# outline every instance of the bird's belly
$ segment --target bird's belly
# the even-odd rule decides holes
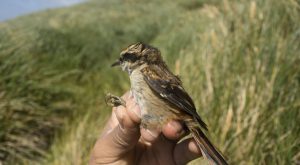
[[[176,110],[171,107],[166,101],[162,99],[156,94],[154,92],[148,85],[144,80],[142,77],[135,77],[134,81],[131,80],[131,92],[136,102],[139,106],[141,110],[142,121],[144,117],[145,118],[151,118],[157,120],[159,120],[159,124],[164,124],[160,122],[165,122],[170,119],[178,119],[177,115]]]

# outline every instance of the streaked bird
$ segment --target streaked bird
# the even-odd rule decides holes
[[[183,87],[180,79],[169,70],[166,64],[163,60],[160,52],[158,49],[146,44],[141,43],[137,43],[130,46],[121,52],[120,57],[112,66],[119,66],[129,74],[131,85],[131,92],[135,100],[141,109],[141,113],[142,117],[141,122],[141,126],[150,129],[152,128],[157,129],[171,120],[175,120],[182,121],[184,125],[194,138],[203,155],[209,160],[210,164],[224,165],[228,164],[222,155],[214,146],[207,137],[203,131],[207,131],[207,127],[197,112],[193,101]],[[111,105],[124,105],[124,102],[115,97],[110,96],[116,101]]]

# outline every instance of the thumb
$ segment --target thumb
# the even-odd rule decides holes
[[[97,141],[93,151],[93,155],[94,159],[101,158],[101,161],[107,161],[102,163],[107,163],[112,162],[116,160],[119,160],[121,156],[122,156],[133,148],[137,143],[140,137],[139,118],[133,112],[139,111],[139,107],[130,99],[126,99],[126,107],[120,106],[114,109],[114,112],[119,122],[119,124],[108,133],[104,136],[103,136]]]

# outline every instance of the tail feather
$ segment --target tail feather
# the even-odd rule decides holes
[[[188,127],[192,135],[201,151],[203,156],[207,158],[210,162],[210,164],[215,165],[228,165],[228,164],[222,155],[213,145],[202,131],[200,128],[191,127],[193,128]]]

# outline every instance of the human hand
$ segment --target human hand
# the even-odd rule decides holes
[[[122,97],[126,102],[126,107],[121,106],[114,108],[111,117],[105,127],[100,137],[97,141],[92,152],[92,153],[89,165],[131,165],[135,164],[142,165],[183,165],[201,156],[201,153],[197,146],[195,141],[191,138],[186,139],[178,143],[178,142],[185,134],[182,125],[176,121],[171,121],[163,126],[161,130],[147,130],[139,127],[140,119],[140,109],[132,97],[130,97],[128,92]]]

